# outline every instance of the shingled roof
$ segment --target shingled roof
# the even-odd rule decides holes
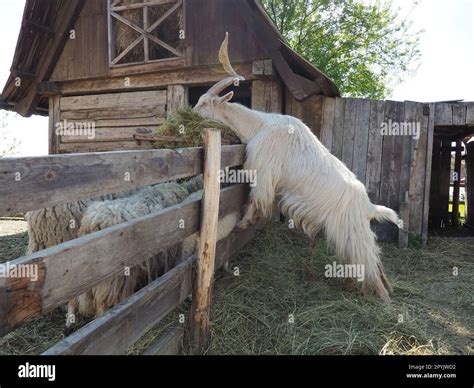
[[[14,110],[24,116],[28,116],[34,113],[48,115],[48,99],[37,91],[43,81],[48,81],[63,50],[68,38],[68,33],[74,26],[87,0],[26,0],[21,28],[11,68],[11,73],[7,81],[0,98],[0,108]],[[264,39],[274,65],[285,84],[296,99],[301,101],[315,94],[321,94],[334,97],[340,95],[338,90],[334,83],[318,69],[290,48],[258,0],[229,0],[238,5],[238,9],[246,14],[245,20],[255,36]]]

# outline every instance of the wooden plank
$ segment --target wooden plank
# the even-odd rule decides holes
[[[434,137],[433,139],[432,162],[431,166],[432,170],[432,175],[430,188],[429,221],[429,228],[439,228],[441,223],[441,217],[439,203],[440,203],[439,192],[439,180],[441,168],[440,166],[441,156],[441,145],[442,143],[440,137]]]
[[[252,109],[264,112],[282,113],[283,96],[282,91],[282,87],[281,83],[277,80],[269,79],[264,80],[257,80],[252,82]]]
[[[379,203],[380,183],[381,178],[382,156],[382,150],[383,138],[381,134],[381,126],[385,119],[385,101],[372,101],[371,104],[370,119],[368,141],[367,161],[366,186],[370,200],[374,203]]]
[[[357,104],[357,100],[351,98],[346,100],[345,108],[344,125],[344,130],[342,152],[342,161],[351,171],[353,167],[352,162],[353,162],[354,146],[355,127]]]
[[[393,140],[392,159],[390,165],[390,174],[389,178],[390,190],[390,197],[389,202],[392,209],[398,210],[400,202],[400,181],[402,161],[403,140],[405,136],[399,134],[393,136]],[[404,121],[404,102],[396,102],[393,121],[399,124],[401,129],[401,125]]]
[[[130,127],[157,126],[162,124],[165,119],[164,115],[150,115],[152,116],[130,118],[106,119],[97,119],[91,120],[96,128],[101,128],[120,127]],[[69,123],[76,124],[83,124],[85,120],[70,119],[66,119]],[[70,112],[62,112],[61,118],[65,116],[63,115]],[[82,113],[85,111],[80,111],[77,113]],[[70,111],[71,113],[74,111]]]
[[[192,265],[196,260],[194,255],[180,264],[165,275],[136,293],[129,298],[54,346],[43,354],[50,355],[87,354],[123,354],[137,340],[167,315],[167,310],[180,304],[182,295],[190,296],[191,292],[191,285],[187,281],[180,283],[178,278],[187,279],[191,278]],[[234,231],[227,237],[217,243],[216,262],[216,270],[226,263],[232,256],[246,245],[253,237],[255,232],[264,224],[260,223],[242,231]],[[179,292],[174,288],[172,287],[177,284],[182,284]],[[160,301],[154,302],[157,295],[160,295]],[[142,303],[144,298],[151,303]],[[165,299],[166,306],[162,306]],[[116,340],[118,335],[121,341]],[[133,326],[129,323],[133,321]]]
[[[56,125],[60,120],[60,113],[59,108],[60,96],[54,96],[49,98],[49,112],[48,135],[48,155],[58,154],[58,149],[59,139],[56,133]]]
[[[447,103],[436,103],[435,108],[435,125],[441,126],[443,125],[448,126],[453,125],[453,111],[452,106],[454,105]]]
[[[398,238],[398,247],[403,249],[408,247],[409,238],[409,222],[410,204],[407,202],[401,202],[399,209],[399,216],[403,221],[403,227],[399,229]]]
[[[366,179],[368,145],[368,137],[370,121],[370,100],[359,99],[357,101],[356,114],[356,118],[354,130],[354,146],[352,168],[353,171],[361,182],[365,183]]]
[[[415,123],[419,128],[419,139],[413,140],[412,149],[409,165],[409,175],[408,188],[403,187],[403,196],[407,189],[409,193],[410,212],[409,231],[416,236],[421,236],[423,215],[423,206],[425,187],[426,155],[426,150],[428,138],[427,135],[428,116],[423,115],[423,104],[412,102],[405,102],[405,122]]]
[[[124,266],[133,266],[162,250],[175,245],[199,230],[200,212],[200,199],[187,203],[182,203],[147,215],[34,253],[9,262],[10,267],[19,266],[26,268],[38,268],[38,278],[33,283],[30,277],[15,277],[9,276],[0,278],[0,336],[29,319],[36,317],[64,304],[70,299],[81,294],[102,281],[122,271]],[[219,214],[221,218],[230,213],[240,211],[247,196],[247,186],[237,185],[222,190],[222,200],[219,206]]]
[[[191,269],[196,257],[192,257],[180,264],[163,275],[96,319],[86,325],[65,339],[46,351],[43,355],[113,355],[126,353],[128,347],[148,331],[189,296],[191,289]]]
[[[459,209],[460,197],[459,199],[460,191],[461,169],[462,145],[462,140],[457,140],[456,142],[455,159],[453,181],[453,198],[452,205],[451,224],[454,226],[459,226]]]
[[[394,180],[395,178],[395,153],[394,149],[395,145],[395,136],[388,134],[383,134],[381,169],[379,199],[379,204],[392,208],[394,204],[390,201],[394,199],[393,193],[395,184]],[[385,223],[377,225],[376,230],[377,236],[382,241],[391,242],[396,241],[398,232],[396,227],[388,223]],[[397,115],[398,113],[398,102],[394,101],[385,101],[385,111],[384,124],[389,125],[390,121],[398,121]]]
[[[184,330],[182,327],[176,326],[168,330],[163,336],[159,338],[150,345],[147,348],[143,353],[143,355],[177,355],[181,353],[183,345]]]
[[[342,160],[343,141],[344,135],[344,127],[345,109],[346,99],[340,98],[335,98],[334,128],[333,131],[332,146],[331,153],[339,159]]]
[[[466,112],[466,125],[474,125],[474,103],[468,103],[466,107],[467,111]]]
[[[442,140],[441,150],[440,169],[439,186],[438,188],[439,192],[439,205],[440,209],[441,221],[440,226],[445,227],[449,225],[449,192],[451,173],[451,140],[447,139]]]
[[[218,230],[218,219],[220,195],[219,182],[221,135],[218,129],[204,129],[203,139],[205,159],[203,179],[204,187],[202,203],[201,224],[198,246],[197,264],[191,310],[192,319],[190,328],[192,348],[195,353],[201,353],[209,343],[212,299],[212,295],[214,280],[216,247]]]
[[[187,148],[175,150],[170,149],[135,151],[120,151],[104,153],[67,155],[56,155],[43,157],[5,158],[0,159],[0,215],[28,211],[106,194],[129,190],[138,187],[196,175],[202,173],[202,148]],[[222,166],[237,166],[243,164],[245,145],[233,145],[222,147]],[[18,173],[20,174],[20,180],[16,180]],[[125,179],[125,173],[130,179]]]
[[[104,120],[105,122],[113,120],[120,123],[130,123],[130,125],[136,125],[132,123],[134,119],[161,117],[165,117],[166,104],[158,104],[150,108],[148,107],[122,108],[118,107],[114,109],[96,109],[72,111],[64,111],[60,113],[61,120],[73,120],[82,121],[87,120],[100,121]]]
[[[147,142],[127,141],[112,141],[100,142],[97,141],[93,142],[69,143],[59,143],[59,154],[90,153],[99,153],[106,152],[125,151],[148,150],[154,149],[153,145]]]
[[[152,134],[160,127],[157,125],[147,125],[146,128],[142,126],[118,127],[101,127],[99,128],[85,127],[81,134],[70,135],[66,134],[60,136],[60,143],[79,143],[102,142],[115,142],[134,141],[134,135],[137,133],[143,133]]]
[[[455,104],[452,106],[453,118],[453,125],[457,125],[462,126],[466,125],[466,114],[467,106],[465,105],[459,104]]]
[[[131,109],[135,108],[152,107],[166,104],[166,91],[157,90],[155,91],[134,92],[122,93],[114,93],[95,95],[65,97],[61,98],[60,105],[61,111],[74,110],[104,109],[127,108]]]
[[[167,110],[166,114],[169,115],[176,111],[178,109],[188,105],[188,90],[187,86],[183,85],[169,85],[167,91]]]
[[[321,134],[321,142],[327,149],[331,151],[332,147],[333,129],[335,117],[335,108],[336,102],[335,98],[326,97],[323,101],[322,115]]]

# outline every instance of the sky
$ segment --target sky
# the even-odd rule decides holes
[[[417,73],[395,87],[390,99],[403,101],[407,100],[425,102],[463,99],[467,101],[474,101],[474,0],[393,0],[393,5],[398,11],[399,17],[412,20],[414,30],[424,30],[420,44],[420,49],[422,55]],[[17,147],[17,156],[26,156],[47,155],[47,148],[48,118],[36,116],[25,118],[10,113],[4,121],[0,112],[0,150],[5,148],[5,135],[7,143],[15,140],[21,144]],[[0,0],[2,12],[0,14],[0,31],[2,38],[0,42],[0,89],[2,89],[8,77],[21,21],[25,0]],[[361,0],[368,4],[378,0]]]

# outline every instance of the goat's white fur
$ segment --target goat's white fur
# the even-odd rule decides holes
[[[259,112],[235,103],[228,103],[234,94],[231,92],[220,98],[216,93],[202,95],[195,109],[203,115],[222,122],[231,127],[243,142],[247,144],[244,169],[257,171],[258,183],[250,192],[250,201],[246,214],[239,223],[240,227],[244,228],[255,221],[257,212],[264,216],[271,215],[274,202],[278,200],[281,211],[303,229],[310,238],[314,238],[320,229],[324,229],[328,240],[334,247],[340,259],[351,264],[363,264],[365,268],[364,292],[372,288],[383,301],[390,302],[389,293],[391,288],[384,274],[375,235],[370,228],[370,220],[398,222],[398,215],[389,208],[372,204],[369,199],[365,187],[345,165],[328,151],[305,124],[297,118],[280,114]],[[232,77],[227,84],[232,84]]]

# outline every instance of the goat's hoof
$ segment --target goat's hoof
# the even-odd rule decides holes
[[[237,222],[235,227],[238,229],[243,230],[247,229],[249,225],[250,224],[246,221],[240,220],[242,221]]]

